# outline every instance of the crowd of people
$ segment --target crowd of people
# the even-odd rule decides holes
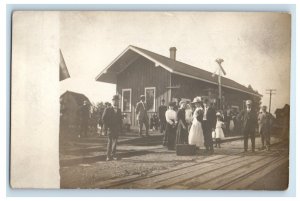
[[[163,146],[170,150],[176,150],[177,145],[194,145],[199,149],[203,149],[208,153],[214,153],[214,146],[220,148],[221,146],[221,141],[225,136],[226,128],[232,129],[233,125],[226,125],[226,112],[216,109],[207,98],[202,98],[199,96],[194,98],[192,102],[182,100],[177,103],[171,101],[166,107],[165,100],[162,100],[158,111],[158,115],[151,115],[150,128],[160,129],[160,132],[164,134],[163,142]],[[262,145],[261,149],[265,149],[270,150],[270,131],[272,120],[272,115],[267,112],[267,107],[263,106],[258,114],[254,109],[251,100],[246,100],[246,109],[235,115],[235,120],[240,122],[241,131],[244,137],[244,151],[248,152],[248,138],[251,138],[251,150],[255,152],[255,134],[257,126],[261,137]],[[119,107],[119,96],[115,95],[112,99],[112,104],[108,105],[105,109],[102,116],[101,121],[105,129],[105,133],[108,138],[107,151],[107,160],[117,160],[116,154],[118,138],[122,131],[124,122],[124,118]],[[136,106],[136,115],[139,126],[139,136],[143,136],[142,131],[144,126],[146,131],[145,135],[149,137],[149,118],[147,112],[147,108],[144,95],[140,95],[140,100]],[[86,130],[81,131],[85,134]]]
[[[217,111],[207,98],[195,97],[192,103],[184,100],[180,100],[177,110],[175,101],[168,104],[168,109],[164,104],[164,99],[159,110],[159,116],[161,124],[161,131],[164,135],[163,145],[167,147],[170,150],[175,150],[177,145],[186,144],[194,145],[200,149],[204,148],[207,153],[214,153],[214,146],[220,148],[221,146],[221,139],[225,137],[225,133],[229,130],[234,130],[239,124],[240,130],[244,137],[244,151],[248,152],[248,138],[251,138],[251,150],[255,152],[255,136],[257,128],[261,137],[262,149],[270,150],[270,132],[272,120],[272,115],[266,111],[267,107],[263,106],[258,114],[255,110],[254,110],[251,99],[246,101],[246,109],[240,112],[235,114],[236,116],[231,115],[221,110]],[[233,120],[234,117],[235,123]]]
[[[212,108],[207,98],[203,100],[201,97],[195,97],[192,103],[182,100],[179,102],[178,109],[176,109],[176,103],[174,102],[169,103],[168,109],[165,113],[165,117],[161,114],[164,112],[160,112],[160,116],[161,122],[165,121],[166,125],[162,125],[162,128],[166,128],[161,130],[164,134],[163,145],[167,147],[170,151],[176,149],[176,145],[181,144],[186,144],[195,145],[199,148],[204,147],[207,152],[213,152],[213,131],[215,132],[215,136],[214,136],[216,140],[221,137],[224,137],[224,134],[219,132],[219,130],[214,130],[216,129],[217,117],[221,113],[217,113],[213,107]]]

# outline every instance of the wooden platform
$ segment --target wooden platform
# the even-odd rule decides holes
[[[289,162],[288,146],[288,142],[282,142],[273,145],[271,151],[258,151],[254,153],[250,152],[231,155],[212,155],[195,164],[191,165],[191,164],[170,170],[164,171],[146,176],[132,175],[125,177],[112,179],[104,181],[98,181],[92,188],[98,188],[139,189],[251,189],[251,184],[262,178],[266,175]]]

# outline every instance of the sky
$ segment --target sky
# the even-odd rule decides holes
[[[127,46],[132,45],[146,49],[165,56],[169,56],[169,47],[177,47],[176,59],[180,61],[208,71],[214,72],[217,67],[216,58],[224,59],[222,65],[227,73],[226,77],[246,86],[250,85],[262,95],[262,104],[269,106],[269,97],[266,93],[266,89],[276,89],[276,94],[272,99],[272,113],[277,108],[282,108],[285,104],[289,104],[290,90],[291,21],[290,15],[282,13],[241,13],[190,12],[97,12],[68,11],[60,13],[60,46],[71,77],[61,82],[61,93],[67,90],[83,93],[93,102],[110,101],[112,96],[116,93],[116,85],[95,81],[95,77],[117,57]]]

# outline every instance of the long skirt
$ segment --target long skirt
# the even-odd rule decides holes
[[[229,128],[232,133],[234,130],[235,124],[234,126],[234,122],[235,121],[231,120],[230,119]]]
[[[176,127],[173,126],[168,123],[167,122],[166,129],[166,134],[165,132],[166,142],[167,148],[170,150],[174,150],[175,148],[176,131]]]
[[[223,129],[221,127],[217,127],[216,129],[215,127],[215,136],[216,134],[215,138],[223,139],[225,137],[224,134]]]
[[[196,119],[194,119],[191,127],[189,132],[188,141],[190,145],[195,145],[199,148],[204,145],[204,139],[202,127],[201,123]]]
[[[184,129],[181,124],[178,124],[176,135],[176,145],[179,144],[188,144],[188,128]]]

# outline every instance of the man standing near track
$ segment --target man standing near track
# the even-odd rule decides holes
[[[255,130],[257,123],[257,117],[256,113],[252,107],[252,102],[251,100],[247,100],[246,103],[246,110],[241,111],[241,112],[238,117],[240,119],[242,126],[242,132],[244,136],[244,151],[247,152],[248,150],[248,140],[249,136],[250,136],[252,147],[252,152],[256,151],[255,150]]]
[[[270,148],[270,133],[271,123],[272,117],[271,119],[271,114],[267,112],[267,107],[265,106],[263,106],[261,111],[258,116],[259,133],[261,137],[262,146],[261,148],[262,150],[266,148],[269,152]]]
[[[118,138],[122,130],[122,116],[121,111],[119,107],[119,96],[115,95],[112,100],[113,104],[113,107],[107,107],[104,112],[102,118],[104,124],[106,129],[107,129],[108,142],[107,147],[107,161],[113,160],[117,160],[118,159],[116,155],[117,143]]]

